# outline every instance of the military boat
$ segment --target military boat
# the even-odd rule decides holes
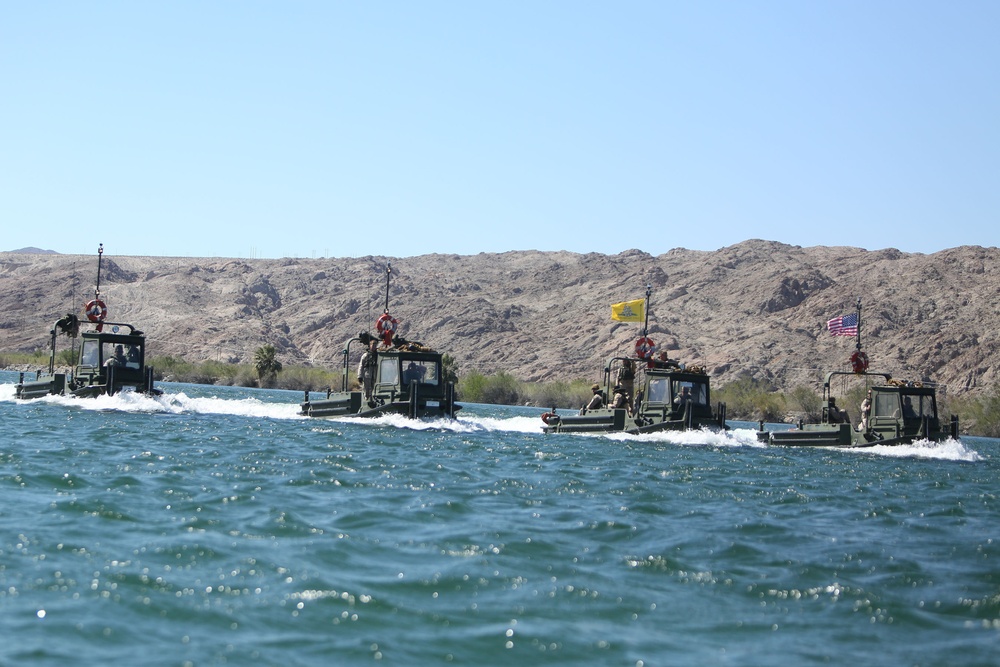
[[[710,379],[704,368],[696,366],[683,367],[674,360],[655,361],[653,367],[637,368],[635,386],[640,387],[633,399],[632,408],[607,405],[593,409],[583,409],[578,413],[560,414],[554,409],[542,415],[544,433],[624,432],[634,434],[670,430],[678,431],[706,429],[718,431],[727,430],[725,403],[719,403],[716,410],[711,409]],[[635,360],[625,357],[613,357],[604,369],[604,395],[613,395],[612,378],[616,377],[616,370]]]
[[[544,433],[624,432],[634,434],[670,430],[727,430],[725,404],[720,402],[714,411],[711,404],[710,379],[705,369],[699,366],[685,366],[661,353],[656,357],[656,345],[648,335],[648,305],[652,287],[647,286],[645,302],[641,299],[612,305],[612,319],[620,321],[643,321],[644,325],[642,334],[635,343],[635,357],[615,356],[604,366],[602,387],[595,384],[594,391],[602,395],[599,407],[586,407],[578,412],[560,414],[554,408],[542,415]]]
[[[800,421],[794,429],[779,431],[766,431],[762,422],[758,426],[757,440],[775,445],[841,447],[868,447],[876,445],[902,445],[921,440],[936,442],[950,438],[958,439],[958,418],[954,415],[943,425],[938,415],[935,388],[921,383],[893,379],[889,373],[872,372],[866,371],[858,373],[851,371],[832,371],[827,374],[823,388],[823,406],[821,420],[817,423],[804,423]],[[856,427],[848,414],[837,406],[830,390],[831,381],[838,376],[857,377],[869,386],[869,396],[866,400],[868,414],[862,414]]]
[[[850,359],[851,371],[831,371],[826,374],[822,392],[822,408],[820,420],[815,423],[805,423],[800,420],[792,430],[766,431],[763,422],[758,423],[757,439],[774,445],[840,447],[868,447],[878,445],[905,445],[921,440],[936,442],[958,437],[958,418],[954,414],[946,424],[939,418],[935,387],[923,383],[895,379],[888,373],[869,370],[869,360],[861,345],[861,302],[858,298],[856,315],[832,319],[828,324],[833,335],[852,335],[857,337],[856,348]],[[852,419],[850,413],[837,405],[831,389],[832,381],[839,377],[855,378],[868,388],[857,420]],[[840,324],[849,319],[848,329],[841,329]],[[836,334],[832,324],[838,320]]]
[[[14,392],[17,399],[33,399],[48,395],[87,397],[116,394],[122,391],[136,391],[152,395],[162,393],[154,387],[153,368],[145,364],[146,341],[144,333],[130,323],[107,321],[108,308],[100,296],[100,279],[103,245],[99,246],[98,275],[94,299],[84,304],[84,314],[92,330],[80,332],[82,323],[77,314],[69,313],[55,322],[51,331],[49,363],[47,372],[36,371],[32,380],[29,373],[21,372]],[[56,355],[57,341],[61,333],[71,340],[72,357],[76,360],[71,372],[56,372]],[[80,338],[79,356],[76,351],[76,338]]]
[[[348,340],[343,351],[342,383],[340,391],[328,390],[317,398],[308,390],[301,405],[300,415],[318,418],[351,417],[377,417],[389,414],[398,414],[414,419],[444,417],[453,418],[461,406],[455,403],[455,384],[446,377],[442,354],[417,342],[408,341],[397,334],[398,320],[390,315],[388,304],[391,264],[386,270],[386,303],[384,312],[375,323],[376,335],[365,331]],[[364,351],[361,355],[358,371],[359,388],[349,389],[349,368],[359,348]],[[352,351],[354,343],[360,344]]]

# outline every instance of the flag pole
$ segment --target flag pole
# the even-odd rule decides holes
[[[647,284],[646,294],[645,318],[643,332],[643,337],[646,337],[648,333],[648,327],[649,305],[651,293],[651,284]]]
[[[862,326],[861,321],[861,312],[862,308],[861,303],[861,298],[858,296],[856,305],[857,311],[857,319],[856,350],[860,351],[862,347],[861,340],[861,330]]]
[[[384,313],[389,314],[389,289],[391,273],[391,262],[387,262],[386,271],[386,281],[385,302],[385,306]]]
[[[97,277],[95,289],[95,300],[100,300],[100,291],[101,271],[102,267],[103,247],[103,243],[99,244],[98,253],[99,259],[98,264]]]

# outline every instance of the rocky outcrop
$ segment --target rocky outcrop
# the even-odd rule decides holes
[[[769,241],[751,240],[712,252],[677,249],[656,257],[636,249],[614,255],[530,251],[393,258],[378,257],[262,260],[115,256],[106,251],[100,291],[113,320],[135,323],[148,334],[152,354],[181,356],[190,360],[249,361],[260,344],[274,343],[284,364],[338,365],[346,339],[371,327],[385,306],[385,266],[391,260],[390,311],[400,322],[399,334],[452,354],[462,371],[508,372],[521,379],[539,381],[597,377],[609,355],[630,351],[642,325],[611,321],[610,304],[643,297],[648,284],[653,292],[648,334],[674,358],[706,366],[722,384],[746,371],[786,388],[819,382],[825,369],[847,368],[854,340],[828,336],[824,325],[830,317],[853,312],[856,297],[863,297],[863,340],[873,366],[899,377],[943,382],[951,393],[990,387],[1000,379],[1000,249],[965,246],[928,255],[846,247],[797,247]],[[77,312],[94,293],[97,257],[0,252],[0,350],[29,350],[45,345],[51,324],[66,312]]]

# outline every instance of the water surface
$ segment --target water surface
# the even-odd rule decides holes
[[[544,435],[538,409],[468,404],[456,422],[310,420],[296,416],[300,393],[164,383],[165,395],[155,399],[129,393],[110,398],[13,401],[14,373],[0,373],[0,630],[0,664],[295,665],[363,664],[780,665],[879,663],[898,665],[995,665],[1000,643],[998,440],[979,438],[862,450],[788,449],[757,444],[750,424],[734,422],[732,432],[628,436]]]

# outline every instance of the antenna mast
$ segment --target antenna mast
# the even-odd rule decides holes
[[[861,298],[858,296],[856,305],[857,311],[857,325],[856,346],[856,350],[860,351],[862,346],[861,343],[861,309],[862,311]]]
[[[100,300],[100,285],[102,264],[103,248],[103,243],[101,243],[98,250],[99,260],[98,264],[97,279],[95,290],[95,300]]]
[[[385,304],[384,313],[389,313],[389,289],[391,273],[391,262],[387,262],[386,273],[386,283],[385,300]]]
[[[649,311],[651,291],[651,284],[647,284],[646,291],[645,318],[643,332],[643,337],[646,337],[648,333],[648,327]]]

